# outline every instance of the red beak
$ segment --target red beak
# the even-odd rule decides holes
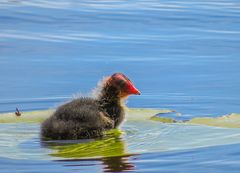
[[[130,93],[128,94],[140,95],[141,94],[139,90],[131,83],[129,83],[129,89]]]

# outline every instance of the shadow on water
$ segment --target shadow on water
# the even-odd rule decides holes
[[[95,166],[99,161],[102,166],[104,172],[117,172],[134,170],[135,168],[134,164],[130,162],[130,157],[134,155],[127,152],[125,148],[125,144],[121,136],[121,132],[118,130],[111,130],[104,138],[98,139],[74,140],[66,140],[42,141],[42,146],[46,148],[51,149],[53,152],[48,155],[61,159],[57,159],[54,161],[65,163],[62,165],[69,167],[76,167]]]

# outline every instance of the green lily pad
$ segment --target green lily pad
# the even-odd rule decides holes
[[[166,117],[166,113],[162,113],[164,114],[164,117],[163,117],[160,112],[159,114],[155,115],[150,118],[150,120],[157,121],[163,123],[170,123],[189,124],[194,124],[203,125],[220,127],[229,128],[240,128],[240,114],[232,113],[232,114],[215,117],[198,117],[183,121],[176,119],[172,117]]]
[[[123,131],[116,129],[108,131],[103,138],[86,140],[60,141],[44,141],[39,138],[39,123],[51,115],[55,110],[49,110],[26,112],[22,112],[21,116],[17,117],[14,113],[8,113],[0,114],[0,122],[2,122],[0,130],[0,134],[1,140],[0,144],[2,147],[0,156],[12,158],[51,159],[86,159],[91,158],[98,159],[102,159],[106,158],[104,161],[108,162],[107,158],[115,157],[116,161],[122,157],[126,158],[127,156],[140,153],[149,152],[154,152],[194,148],[198,147],[219,145],[235,143],[239,141],[239,126],[240,114],[232,114],[215,118],[211,118],[207,117],[203,118],[194,118],[186,121],[182,115],[170,110],[138,109],[126,109],[126,117],[127,121],[120,127]],[[172,115],[174,118],[175,113],[177,117],[176,119],[168,117]],[[210,126],[225,127],[223,128],[215,128]],[[157,113],[160,118],[155,116]],[[8,149],[10,145],[12,149]],[[230,129],[225,129],[227,127]]]
[[[4,113],[0,114],[0,123],[16,123],[20,122],[27,123],[39,123],[43,121],[49,117],[54,111],[53,109],[48,109],[50,110],[40,110],[25,112],[21,112],[21,116],[16,116],[15,113]]]
[[[164,123],[177,123],[192,124],[196,124],[212,126],[231,128],[240,128],[240,114],[234,113],[227,115],[216,117],[198,117],[188,120],[184,121],[180,121],[171,117],[161,117],[161,114],[167,115],[165,114],[176,112],[172,110],[170,110],[150,109],[134,108],[127,108],[126,111],[126,116],[128,121],[144,121],[149,120],[158,121]],[[21,112],[21,116],[16,116],[15,113],[4,113],[0,114],[0,123],[17,123],[21,122],[28,123],[40,123],[50,116],[54,111],[54,109],[50,109],[48,110],[42,110],[26,112]],[[154,115],[158,114],[158,116]]]
[[[50,116],[52,115],[55,110],[54,109],[50,109],[48,110],[40,110],[25,112],[21,112],[21,116],[16,116],[14,112],[10,113],[1,113],[0,116],[0,123],[17,123],[21,122],[28,123],[40,123]],[[132,109],[126,108],[126,115],[128,120],[137,121],[141,120],[140,121],[149,119],[152,116],[158,113],[165,113],[170,111],[168,110],[146,109],[130,108]]]
[[[213,118],[209,117],[195,118],[192,119],[186,122],[188,124],[201,124],[211,126],[221,127],[232,128],[240,128],[240,114],[233,113],[231,114],[222,116]]]

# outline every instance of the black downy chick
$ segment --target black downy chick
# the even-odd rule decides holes
[[[81,98],[75,99],[70,102],[63,105],[58,108],[53,115],[43,122],[41,126],[41,137],[49,139],[81,139],[101,137],[104,133],[104,131],[114,128],[118,127],[124,119],[124,108],[122,104],[122,100],[131,94],[140,95],[140,92],[135,88],[133,84],[124,74],[120,73],[116,73],[111,76],[103,80],[102,87],[96,99],[92,98]]]

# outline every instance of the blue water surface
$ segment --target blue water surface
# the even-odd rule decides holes
[[[0,112],[14,112],[16,107],[23,111],[53,108],[77,95],[89,95],[100,79],[115,72],[123,72],[130,78],[141,92],[141,96],[133,96],[129,98],[127,105],[131,107],[173,109],[188,117],[211,116],[217,116],[240,111],[240,2],[236,0],[183,0],[137,0],[128,1],[124,0],[60,0],[56,1],[44,0],[0,0]],[[238,144],[169,153],[158,153],[146,154],[124,158],[128,167],[137,171],[149,172],[236,172],[240,169]],[[71,163],[70,165],[80,164],[80,166],[70,166],[66,163],[55,161],[28,161],[0,158],[1,172],[12,172],[7,168],[14,166],[16,172],[25,172],[28,165],[32,165],[29,172],[44,172],[48,170],[59,172],[87,170],[91,171],[103,169],[104,161],[97,160],[92,163]],[[61,165],[68,165],[63,170]],[[125,171],[123,169],[111,171]],[[34,169],[39,166],[42,169]]]

